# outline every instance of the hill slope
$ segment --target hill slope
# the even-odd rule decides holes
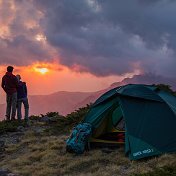
[[[48,112],[55,111],[60,113],[64,115],[75,110],[77,104],[84,100],[85,99],[93,93],[85,92],[69,92],[61,91],[63,92],[59,92],[52,94],[48,95],[36,96],[29,96],[30,106],[31,107],[30,110],[32,114],[44,114]]]
[[[77,104],[81,104],[79,103],[81,102],[91,95],[93,94],[89,92],[72,92],[60,91],[62,92],[58,92],[48,95],[37,95],[29,96],[30,112],[31,115],[36,114],[34,115],[44,114],[48,112],[58,112],[64,115],[75,110],[77,108]],[[4,104],[0,104],[0,117],[2,117],[1,120],[4,116],[5,112],[5,106]]]
[[[148,74],[138,75],[136,75],[131,78],[126,78],[120,82],[116,82],[111,85],[112,88],[115,87],[127,84],[163,84],[170,85],[174,91],[175,89],[176,91],[176,79],[174,78],[168,77],[164,77],[162,76],[149,73]]]
[[[143,75],[135,75],[135,76],[131,78],[127,78],[120,82],[116,82],[106,89],[95,92],[68,92],[64,91],[58,92],[48,95],[37,95],[29,96],[30,108],[30,114],[36,114],[34,115],[43,114],[53,111],[59,112],[59,113],[64,115],[70,113],[76,109],[85,106],[85,105],[95,101],[99,96],[108,90],[112,89],[112,88],[127,84],[135,83],[140,84],[158,84],[162,83],[163,84],[167,84],[172,86],[172,89],[176,90],[176,79],[159,76],[152,74],[147,74]],[[0,105],[0,117],[4,117],[5,111],[5,105]]]

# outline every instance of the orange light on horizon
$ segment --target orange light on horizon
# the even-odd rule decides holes
[[[101,90],[108,87],[113,83],[122,81],[124,78],[128,78],[139,73],[141,73],[137,69],[132,73],[128,73],[124,75],[114,75],[103,77],[98,77],[88,72],[83,72],[79,71],[79,67],[70,68],[55,62],[51,63],[52,62],[37,62],[27,66],[14,66],[14,75],[19,74],[21,75],[22,79],[23,82],[24,80],[27,84],[29,92],[29,95],[37,95],[50,94],[54,92],[61,91],[93,92],[96,91]],[[6,69],[7,65],[0,65],[0,77],[1,77],[6,73]],[[0,98],[1,100],[1,95],[2,93],[0,91]],[[80,68],[85,71],[85,68]]]
[[[49,69],[47,68],[40,68],[34,67],[34,71],[44,75],[45,74],[49,72]]]
[[[28,66],[28,70],[32,72],[38,73],[38,75],[41,75],[50,74],[50,75],[56,72],[59,73],[57,72],[62,72],[67,70],[67,68],[62,65],[61,65],[57,63],[52,62],[54,63],[48,63],[44,62],[46,63],[42,62],[44,63],[37,62],[39,63],[35,63],[30,66]]]
[[[52,72],[54,67],[55,67],[55,64],[53,63],[36,63],[28,67],[30,69],[28,70],[39,74],[40,75],[44,75]]]

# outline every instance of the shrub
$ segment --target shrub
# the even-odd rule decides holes
[[[25,126],[25,122],[24,121],[20,122],[16,121],[1,121],[0,124],[0,134],[2,134],[6,132],[13,132],[17,131],[18,126]]]
[[[54,118],[54,123],[50,124],[50,129],[49,127],[46,131],[48,134],[53,133],[51,134],[62,133],[68,132],[71,129],[77,124],[81,122],[89,110],[91,106],[92,105],[88,105],[85,107],[79,108],[79,109],[71,113],[64,117],[65,116],[58,115],[60,114],[55,112],[53,113],[50,112],[49,115],[55,115]],[[51,121],[52,119],[54,117],[51,117]]]
[[[159,89],[165,91],[169,93],[171,93],[171,94],[176,96],[176,92],[172,90],[170,85],[160,84],[156,84],[155,86]]]
[[[79,123],[83,120],[85,116],[88,112],[89,111],[91,106],[92,106],[92,104],[88,104],[84,107],[80,108],[77,110],[71,113],[66,116],[67,122],[67,124],[73,126]]]

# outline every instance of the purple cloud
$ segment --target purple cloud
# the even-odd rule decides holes
[[[6,63],[21,64],[26,65],[36,61],[50,61],[54,58],[59,58],[60,63],[69,67],[74,67],[74,65],[80,65],[81,71],[88,71],[98,76],[115,75],[122,75],[126,73],[134,72],[134,70],[139,69],[145,72],[154,72],[162,75],[166,74],[170,76],[176,73],[174,66],[176,63],[175,57],[176,41],[175,29],[176,30],[175,18],[176,12],[176,2],[172,0],[133,0],[135,1],[127,0],[112,0],[108,1],[104,0],[54,0],[50,1],[46,0],[31,0],[27,1],[21,0],[16,0],[14,4],[17,10],[15,12],[4,3],[3,6],[4,11],[0,12],[9,19],[8,27],[10,31],[10,38],[0,38],[0,64]],[[43,44],[35,39],[35,36],[40,33],[46,36],[47,42]],[[11,11],[15,14],[12,20],[5,11]],[[29,27],[30,22],[34,27]]]

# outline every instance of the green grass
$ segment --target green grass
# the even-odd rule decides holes
[[[17,131],[18,126],[25,126],[25,122],[23,121],[19,123],[16,119],[15,121],[1,121],[0,124],[0,134],[3,134],[7,132],[13,132]]]
[[[124,176],[174,176],[175,172],[176,155],[165,155],[141,161],[131,161],[125,156],[123,148],[116,149],[109,153],[105,153],[100,149],[92,150],[81,155],[66,153],[65,148],[65,141],[67,137],[66,135],[54,135],[46,136],[41,133],[41,135],[36,135],[36,132],[31,129],[26,131],[26,132],[18,144],[8,145],[6,149],[5,156],[0,162],[0,168],[5,168],[9,169],[14,173],[24,176],[48,176],[61,175],[65,176],[70,175],[85,176],[89,175],[100,176],[107,176],[111,175]]]

